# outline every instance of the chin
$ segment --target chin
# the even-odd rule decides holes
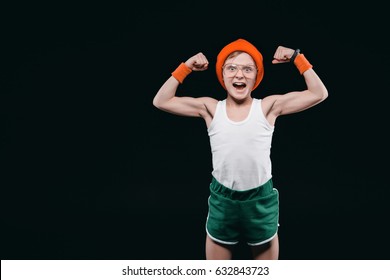
[[[239,91],[234,88],[232,88],[229,92],[230,95],[236,99],[240,100],[245,99],[249,96],[250,96],[251,91],[247,89],[241,90]]]

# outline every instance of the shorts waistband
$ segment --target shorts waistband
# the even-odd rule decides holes
[[[255,198],[267,196],[268,194],[272,193],[273,189],[273,184],[272,179],[270,179],[265,183],[262,185],[245,191],[233,190],[225,186],[220,183],[213,177],[212,176],[212,181],[210,185],[210,190],[214,192],[227,198],[229,198],[233,200],[248,200],[255,199]]]

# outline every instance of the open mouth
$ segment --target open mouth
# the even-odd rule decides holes
[[[241,90],[245,88],[246,86],[246,84],[244,83],[239,82],[235,82],[234,84],[233,82],[233,87],[234,87],[239,90]]]

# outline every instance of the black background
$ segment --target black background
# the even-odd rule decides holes
[[[274,183],[280,194],[280,259],[389,259],[390,249],[388,218],[388,144],[389,46],[385,43],[388,19],[383,5],[375,2],[286,1],[261,1],[207,2],[189,0],[174,2],[57,2],[43,2],[2,4],[1,13],[0,169],[1,175],[1,259],[204,259],[205,221],[207,213],[208,186],[211,178],[211,154],[205,125],[202,119],[178,117],[161,111],[152,106],[153,97],[180,62],[201,51],[210,61],[209,71],[192,73],[178,91],[178,95],[207,96],[223,99],[226,94],[216,79],[214,67],[216,56],[222,47],[235,39],[244,38],[255,44],[264,56],[265,77],[252,96],[259,98],[272,94],[304,89],[305,85],[296,68],[289,64],[271,65],[272,57],[278,45],[301,49],[328,88],[329,98],[319,105],[299,113],[279,118],[276,124],[272,149]],[[235,255],[236,259],[250,258],[247,246],[239,245]]]

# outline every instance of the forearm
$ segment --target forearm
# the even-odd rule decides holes
[[[312,94],[318,97],[319,100],[322,100],[328,97],[328,92],[325,86],[319,77],[316,73],[312,68],[311,68],[306,71],[303,74],[304,79],[307,86],[307,90]]]
[[[153,100],[153,105],[157,107],[158,108],[162,106],[164,104],[168,102],[173,98],[175,97],[177,89],[179,85],[179,81],[172,76],[161,86],[161,87],[155,96]]]
[[[162,86],[157,93],[153,101],[154,106],[161,108],[161,106],[165,104],[175,97],[176,92],[179,85],[179,84],[183,83],[184,80],[192,71],[189,67],[184,64],[186,63],[181,63],[172,73],[172,75]]]
[[[307,90],[310,94],[314,95],[320,100],[322,100],[326,98],[328,94],[326,88],[323,83],[319,77],[313,69],[313,67],[303,54],[298,54],[295,58],[295,60],[293,57],[293,62],[297,68],[300,73],[304,78],[307,86]],[[293,54],[295,55],[297,51]]]

